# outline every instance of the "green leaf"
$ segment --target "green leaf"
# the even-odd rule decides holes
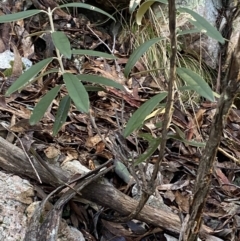
[[[149,142],[154,141],[156,138],[153,137],[152,134],[146,133],[141,133],[137,134],[140,135],[138,136]]]
[[[220,32],[214,27],[204,18],[197,13],[187,8],[179,8],[177,9],[181,12],[185,12],[189,14],[194,18],[188,20],[197,28],[201,31],[204,30],[204,33],[210,37],[218,41],[223,44],[224,44],[225,41]]]
[[[114,17],[111,16],[111,15],[104,11],[99,8],[96,7],[88,4],[82,3],[70,3],[62,5],[61,5],[55,8],[75,7],[77,7],[86,9],[91,10],[97,12],[98,12],[107,16],[115,21],[116,21]]]
[[[89,97],[87,92],[83,85],[78,78],[74,75],[70,73],[64,73],[63,75],[63,79],[66,85],[69,95],[75,104],[78,110],[87,113],[89,110]]]
[[[190,34],[200,32],[200,30],[196,28],[194,29],[180,31],[176,34],[179,36],[187,34]]]
[[[101,76],[86,74],[79,74],[81,75],[77,75],[77,79],[78,78],[83,81],[86,81],[99,84],[102,84],[106,86],[110,86],[121,90],[124,90],[123,86],[120,84],[112,80]]]
[[[181,139],[185,139],[185,133],[181,131],[179,127],[177,125],[173,124],[174,127],[176,132]]]
[[[60,102],[57,112],[55,120],[53,127],[53,136],[55,136],[58,132],[62,126],[66,121],[68,114],[69,108],[70,110],[71,98],[68,96],[70,95],[65,95]]]
[[[72,52],[72,54],[78,54],[82,55],[95,56],[101,57],[109,59],[117,59],[117,57],[111,54],[108,54],[103,52],[91,50],[74,49],[73,49]]]
[[[189,141],[187,140],[185,136],[185,133],[181,131],[179,127],[177,125],[173,124],[174,128],[176,132],[175,134],[168,134],[167,137],[170,138],[181,141],[182,142],[188,145],[194,146],[197,147],[205,147],[205,144],[207,144],[203,142]]]
[[[37,77],[33,78],[28,82],[26,82],[28,83],[22,86],[22,87],[18,89],[19,92],[23,90],[26,86],[32,83],[33,83],[43,77],[50,74],[51,73],[58,73],[59,71],[59,69],[51,69],[38,75]]]
[[[105,91],[105,89],[103,87],[99,86],[94,86],[84,85],[85,88],[87,92],[92,92],[101,91]]]
[[[69,40],[65,34],[63,33],[65,32],[56,31],[51,34],[53,42],[55,46],[60,52],[62,54],[66,57],[66,58],[71,59],[71,55],[72,53],[70,44]]]
[[[24,86],[27,86],[36,75],[47,65],[51,62],[53,58],[48,58],[46,59],[41,61],[34,65],[25,72],[10,86],[5,95],[8,96],[11,94]]]
[[[139,109],[135,111],[131,118],[129,120],[123,133],[124,137],[126,137],[130,135],[133,131],[141,126],[145,119],[153,110],[159,103],[161,101],[167,96],[167,92],[164,92],[157,95],[156,95],[144,103]]]
[[[170,138],[183,142],[186,144],[197,147],[205,147],[206,143],[204,142],[189,141],[185,139],[182,139],[179,135],[175,134],[168,134],[167,137]]]
[[[115,172],[124,182],[128,184],[130,181],[132,176],[130,174],[126,166],[121,162],[115,159],[114,158]]]
[[[209,86],[206,82],[202,77],[191,70],[190,69],[182,68],[177,68],[177,73],[183,81],[184,80],[187,84],[187,88],[188,88],[195,91],[200,95],[213,102],[215,101],[213,92]]]
[[[24,19],[37,14],[41,12],[45,12],[41,10],[27,10],[29,11],[24,11],[12,14],[9,14],[0,16],[0,23],[3,23],[16,21],[22,19]]]
[[[152,139],[149,143],[149,146],[146,151],[137,158],[134,163],[135,166],[145,161],[150,157],[152,156],[152,155],[157,149],[161,141],[161,138],[157,138],[153,140]]]
[[[47,93],[37,104],[34,109],[31,116],[29,121],[30,123],[30,125],[35,125],[44,115],[54,98],[55,98],[61,87],[62,86],[57,86],[55,87],[49,91]]]
[[[125,67],[125,69],[124,73],[125,77],[127,77],[132,69],[136,63],[145,52],[154,44],[165,38],[162,37],[158,37],[160,38],[154,38],[149,40],[138,47],[131,55]]]
[[[141,22],[144,15],[149,9],[153,3],[158,2],[166,4],[168,4],[168,1],[166,0],[148,0],[150,1],[146,1],[142,4],[140,6],[137,12],[136,17],[136,21],[138,25],[141,25]]]

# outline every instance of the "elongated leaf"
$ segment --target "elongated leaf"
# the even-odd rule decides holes
[[[69,95],[75,104],[78,110],[84,112],[88,112],[89,110],[89,97],[87,92],[80,80],[74,75],[70,73],[64,73],[63,75],[63,79],[66,85]]]
[[[86,74],[79,74],[81,75],[77,75],[77,79],[78,78],[83,81],[86,81],[94,83],[102,84],[108,86],[114,87],[121,90],[124,90],[123,86],[120,84],[112,80],[101,76]]]
[[[220,32],[214,27],[204,18],[197,13],[187,8],[179,8],[177,9],[181,12],[185,12],[189,14],[194,18],[188,20],[197,28],[201,31],[204,30],[204,33],[210,37],[218,41],[223,44],[224,44],[225,41]]]
[[[187,34],[190,34],[199,32],[201,31],[197,28],[193,29],[180,31],[176,34],[179,36]]]
[[[141,22],[144,15],[149,9],[153,3],[158,2],[166,4],[168,4],[168,1],[166,0],[148,0],[150,1],[145,1],[145,2],[141,4],[137,12],[136,17],[136,21],[138,25],[141,25]]]
[[[95,56],[101,57],[109,59],[117,59],[117,57],[111,54],[108,54],[103,52],[91,50],[75,49],[73,49],[72,52],[72,54],[78,54],[82,55]]]
[[[168,138],[171,138],[185,143],[186,144],[191,145],[189,146],[201,147],[205,147],[206,143],[204,142],[188,141],[187,139],[183,139],[179,136],[176,134],[168,134]]]
[[[70,44],[69,40],[65,34],[63,33],[65,32],[56,31],[51,34],[53,42],[55,46],[60,52],[62,54],[67,58],[70,59],[72,53]]]
[[[153,135],[148,133],[139,133],[138,136],[149,142],[153,141],[157,138],[153,137]]]
[[[22,19],[24,19],[37,14],[41,12],[45,12],[41,10],[28,10],[26,11],[19,12],[17,13],[4,15],[0,16],[0,23],[3,23],[16,21]]]
[[[85,88],[87,92],[94,92],[101,91],[105,91],[105,89],[103,87],[99,86],[94,86],[84,85]]]
[[[200,95],[213,102],[215,101],[213,92],[209,86],[206,82],[202,77],[191,70],[190,69],[182,68],[177,68],[177,74],[186,82],[188,86],[186,87],[188,88],[195,91]]]
[[[115,159],[114,162],[115,168],[115,172],[124,182],[128,184],[130,182],[131,178],[132,177],[127,168],[123,163]]]
[[[96,7],[88,4],[82,3],[70,3],[62,5],[61,5],[55,8],[75,7],[77,7],[86,9],[91,10],[97,12],[98,12],[107,16],[115,21],[116,21],[114,17],[111,16],[111,15],[104,11],[99,8]]]
[[[177,125],[173,124],[174,127],[176,132],[179,136],[181,139],[185,139],[185,133],[181,131],[179,127]]]
[[[44,115],[54,98],[55,98],[61,87],[62,86],[57,86],[55,87],[49,91],[47,93],[38,103],[35,107],[33,111],[29,121],[30,123],[30,125],[35,125]]]
[[[5,95],[8,96],[22,87],[29,85],[27,84],[32,82],[31,81],[43,68],[51,62],[53,58],[48,58],[46,59],[41,61],[34,65],[25,72],[10,86]]]
[[[18,89],[19,92],[23,90],[26,86],[32,83],[33,83],[43,77],[51,73],[58,73],[59,71],[59,69],[51,69],[38,75],[37,77],[33,78],[28,82],[24,85]]]
[[[130,135],[133,131],[141,126],[143,122],[147,115],[149,115],[153,110],[159,103],[161,101],[167,96],[167,92],[164,92],[157,95],[156,95],[143,104],[139,109],[135,111],[131,118],[129,120],[123,133],[124,137],[126,137]]]
[[[156,139],[151,141],[150,143],[149,141],[149,146],[146,151],[137,158],[134,163],[135,166],[145,161],[150,157],[152,156],[152,155],[157,149],[161,141],[161,138],[156,138]]]
[[[155,38],[151,39],[144,43],[135,50],[131,55],[125,67],[125,69],[124,73],[125,77],[127,77],[132,69],[136,63],[145,52],[154,44],[165,38],[161,37],[158,37],[160,38]]]
[[[71,98],[70,99],[69,95],[65,96],[64,96],[60,102],[57,112],[55,120],[53,127],[53,136],[55,136],[58,132],[62,126],[66,121],[68,114],[69,108],[70,110]]]

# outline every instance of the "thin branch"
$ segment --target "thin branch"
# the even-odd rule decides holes
[[[222,133],[226,123],[226,119],[231,108],[236,95],[240,89],[240,68],[239,70],[240,62],[240,38],[239,36],[238,43],[232,55],[229,68],[229,72],[227,77],[228,83],[220,97],[214,118],[212,124],[210,131],[209,138],[206,144],[202,157],[201,157],[193,192],[194,193],[192,201],[190,208],[189,219],[186,226],[186,230],[184,236],[184,241],[197,241],[199,232],[202,225],[202,217],[203,209],[205,205],[207,196],[209,192],[211,183],[213,166],[216,155],[218,150],[219,144],[221,140]]]
[[[176,30],[176,11],[175,0],[169,0],[168,3],[169,9],[168,7],[169,13],[169,23],[170,37],[171,47],[170,68],[170,72],[168,86],[168,93],[166,106],[164,116],[162,131],[162,139],[160,145],[160,149],[158,159],[155,164],[155,167],[152,175],[151,182],[154,183],[156,179],[164,156],[167,139],[167,136],[169,127],[172,117],[173,110],[174,94],[174,85],[176,78],[176,57],[177,51]]]

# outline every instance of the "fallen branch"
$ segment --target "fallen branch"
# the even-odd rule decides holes
[[[32,179],[37,180],[37,177],[32,168],[27,157],[23,151],[19,148],[8,142],[0,136],[0,168],[10,173],[13,173],[23,177],[28,177]],[[42,182],[45,183],[49,184],[55,187],[56,187],[62,184],[60,182],[53,177],[51,173],[50,173],[37,161],[33,159],[32,162],[40,177]],[[62,181],[67,182],[71,174],[65,171],[65,173],[60,167],[53,165],[49,164],[49,168],[54,172],[56,176],[58,176]]]
[[[96,182],[91,184],[84,188],[81,192],[84,198],[93,201],[98,204],[102,206],[108,207],[118,212],[122,215],[128,215],[136,208],[138,203],[137,201],[122,193],[118,190],[112,186],[106,185]],[[32,179],[37,180],[37,178],[28,160],[23,151],[19,148],[9,143],[4,139],[0,137],[0,167],[6,171],[22,176],[28,177]],[[180,219],[176,214],[159,209],[156,209],[147,205],[146,204],[137,217],[137,219],[153,225],[158,226],[172,233],[179,234],[181,227]],[[45,183],[50,184],[55,187],[62,185],[57,182],[47,170],[37,162],[35,160],[34,163],[35,167],[41,179]],[[53,172],[66,182],[67,182],[70,176],[69,173],[56,166],[50,166]],[[202,231],[209,233],[212,230],[203,225]]]

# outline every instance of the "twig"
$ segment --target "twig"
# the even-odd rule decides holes
[[[102,135],[99,130],[95,122],[95,119],[92,114],[93,111],[91,109],[89,112],[89,115],[91,123],[93,126],[95,130],[103,142],[109,149],[110,150],[112,150],[112,147],[106,140]]]
[[[221,148],[219,147],[218,146],[218,151],[219,151],[227,157],[237,163],[240,164],[240,159],[238,159],[233,156],[229,154]]]
[[[105,46],[109,51],[112,54],[114,54],[115,49],[116,35],[115,30],[114,28],[113,35],[113,46],[111,50],[110,47],[97,35],[91,27],[87,24],[87,28],[96,36],[101,43],[105,45]],[[121,72],[120,71],[119,68],[120,70],[119,64],[118,64],[116,59],[114,60],[117,72]]]
[[[104,46],[108,49],[111,54],[112,52],[112,51],[108,45],[98,36],[90,26],[91,25],[86,24],[88,25],[86,25],[87,27],[91,32],[94,36],[96,36],[99,41],[103,44],[104,44]]]

